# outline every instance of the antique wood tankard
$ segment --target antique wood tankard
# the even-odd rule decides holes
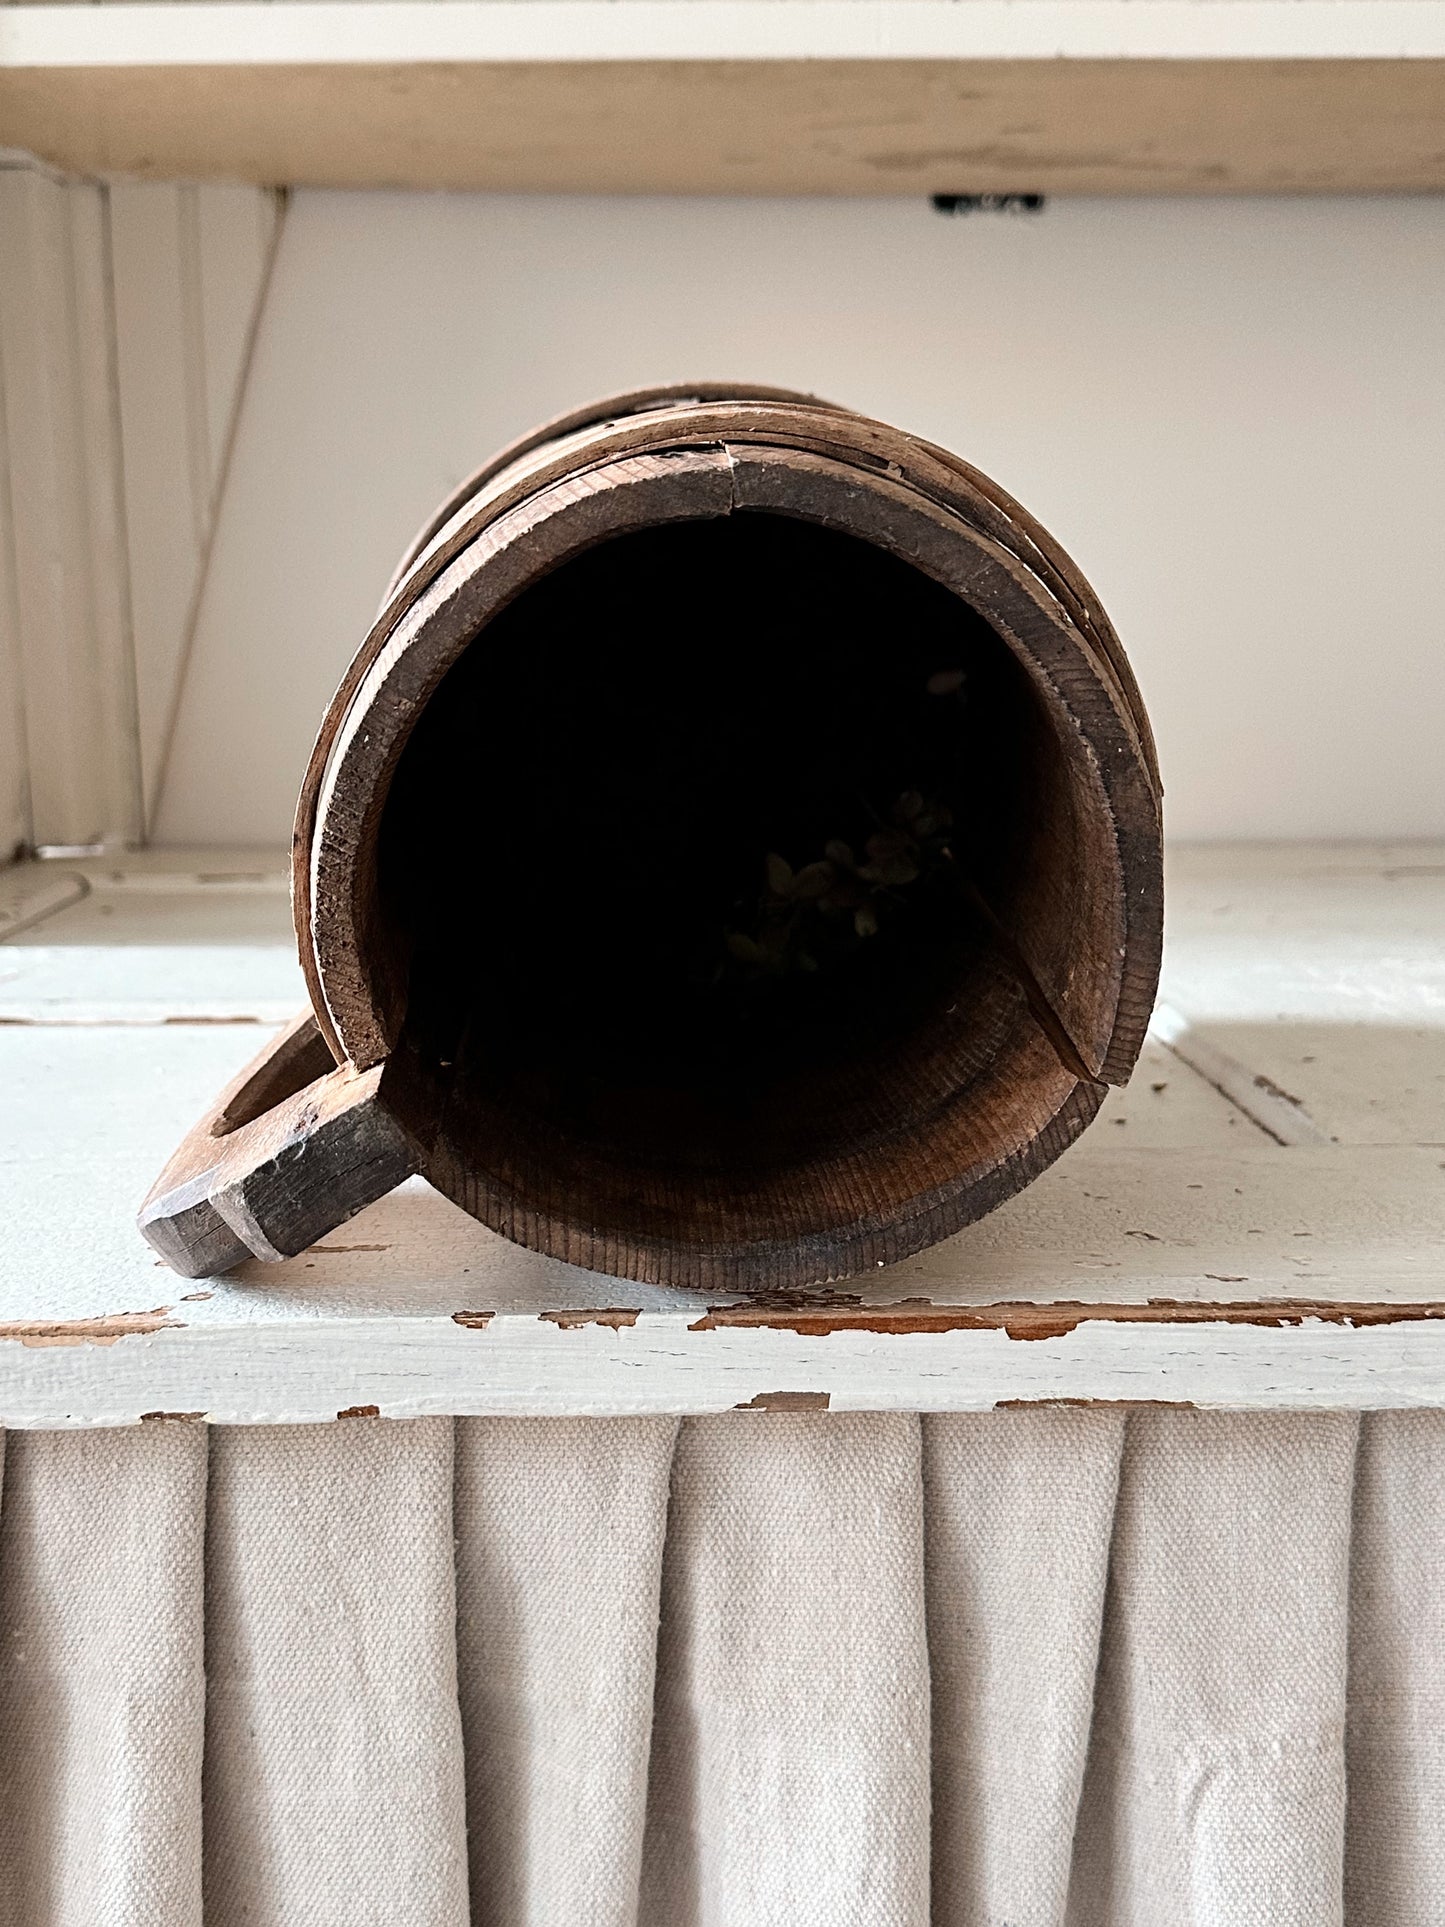
[[[1091,590],[1054,541],[996,485],[951,454],[847,410],[784,391],[709,386],[629,394],[561,418],[505,450],[462,486],[415,541],[327,714],[301,788],[294,844],[293,914],[312,1007],[251,1066],[182,1145],[141,1210],[144,1235],[189,1277],[296,1253],[413,1173],[522,1246],[615,1276],[719,1291],[786,1290],[886,1265],[952,1233],[1023,1188],[1073,1141],[1136,1061],[1157,986],[1162,917],[1160,787],[1148,722],[1121,646]]]

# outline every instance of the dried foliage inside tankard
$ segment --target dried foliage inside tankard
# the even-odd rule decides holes
[[[774,851],[765,857],[763,888],[743,927],[725,932],[725,957],[718,978],[757,982],[819,972],[885,931],[916,885],[955,884],[957,873],[950,836],[955,819],[944,800],[909,789],[897,798],[884,822],[865,804],[877,825],[859,850],[842,837],[827,840],[821,856],[796,870],[785,856]],[[931,695],[964,700],[965,671],[949,668],[930,675],[926,687]]]

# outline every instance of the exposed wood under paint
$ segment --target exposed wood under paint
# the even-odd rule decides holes
[[[1063,1300],[1037,1304],[1020,1301],[975,1306],[939,1303],[919,1297],[883,1304],[820,1303],[810,1308],[761,1307],[741,1304],[710,1310],[688,1327],[692,1331],[735,1329],[790,1331],[809,1337],[825,1337],[835,1332],[865,1332],[901,1336],[958,1331],[1002,1331],[1011,1340],[1035,1342],[1065,1336],[1090,1323],[1250,1325],[1283,1329],[1318,1322],[1355,1328],[1445,1318],[1445,1303],[1352,1303],[1318,1298],[1238,1301],[1159,1299],[1122,1303]],[[590,1322],[610,1322],[607,1314],[598,1314]]]
[[[133,866],[46,866],[46,877],[85,876],[88,893],[0,945],[0,1002],[12,969],[31,1000],[32,1020],[0,1026],[0,1176],[8,1206],[0,1231],[0,1422],[14,1426],[121,1424],[165,1416],[240,1422],[453,1412],[558,1413],[822,1408],[959,1410],[1053,1401],[1281,1408],[1441,1405],[1445,1388],[1445,849],[1421,847],[1179,852],[1172,863],[1166,991],[1179,1020],[1070,1154],[1012,1203],[946,1244],[883,1273],[762,1304],[729,1305],[582,1273],[505,1245],[419,1183],[408,1185],[300,1258],[189,1289],[157,1266],[132,1229],[133,1208],[175,1136],[254,1049],[256,1027],[232,1021],[234,985],[288,951],[281,857],[221,856],[143,856]],[[1177,1055],[1180,1021],[1216,1053],[1290,1091],[1317,1135],[1283,1146]],[[88,997],[92,1022],[71,1023],[53,978]],[[34,884],[35,871],[0,874],[0,903]]]

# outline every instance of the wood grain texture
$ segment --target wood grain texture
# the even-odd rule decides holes
[[[266,184],[371,185],[546,191],[891,195],[939,192],[1043,192],[1051,194],[1437,192],[1445,185],[1445,60],[835,60],[824,59],[422,63],[0,70],[0,139],[77,172],[230,179]]]

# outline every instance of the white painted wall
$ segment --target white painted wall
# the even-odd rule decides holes
[[[1445,833],[1445,638],[1438,585],[1445,526],[1445,199],[1054,203],[1041,217],[944,219],[917,201],[666,201],[299,192],[288,211],[220,512],[157,830],[164,841],[281,840],[316,723],[404,543],[435,501],[499,442],[562,407],[615,388],[710,375],[807,387],[948,443],[999,479],[1048,525],[1095,581],[1135,660],[1160,739],[1172,834],[1183,837],[1409,836]]]

